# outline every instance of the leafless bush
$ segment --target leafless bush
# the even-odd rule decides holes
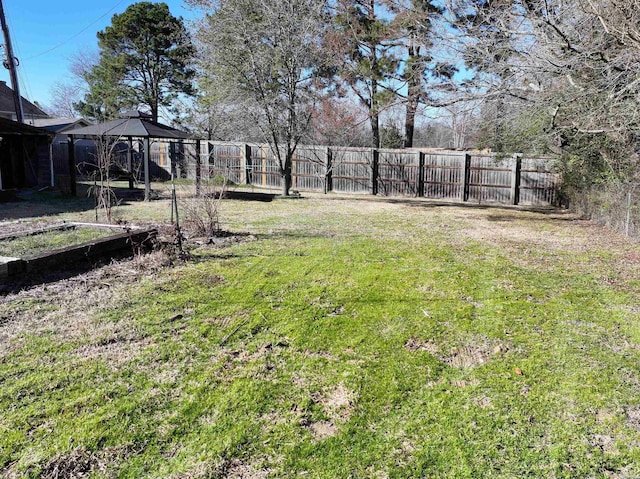
[[[225,178],[221,184],[216,185],[216,181],[211,181],[203,182],[201,186],[200,195],[194,195],[189,186],[189,192],[184,189],[188,187],[183,187],[180,205],[184,215],[186,226],[197,236],[213,237],[219,234],[221,230],[220,223],[220,212],[222,199],[227,188],[227,181]]]

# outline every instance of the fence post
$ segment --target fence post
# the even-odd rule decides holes
[[[378,195],[379,160],[379,153],[378,149],[372,148],[372,172],[371,179],[372,177],[371,195]]]
[[[326,147],[326,155],[325,172],[325,176],[324,193],[326,194],[333,190],[332,173],[332,152],[330,147]]]
[[[250,185],[252,182],[252,178],[251,171],[252,173],[251,152],[251,147],[247,144],[242,145],[242,155],[241,160],[242,176],[241,180],[244,180],[245,185]]]
[[[267,153],[268,155],[267,145],[262,145],[261,150],[261,170],[262,168],[261,182],[262,186],[267,186]]]
[[[514,164],[512,168],[511,189],[511,205],[518,205],[519,202],[520,192],[521,172],[522,156],[521,154],[514,154]]]
[[[212,178],[211,179],[210,161],[212,144],[208,141],[204,141],[203,149],[206,149],[206,152],[204,154],[204,173],[205,177],[209,182]]]
[[[195,189],[196,197],[200,197],[201,193],[201,147],[200,140],[196,140],[195,145]]]
[[[470,194],[470,182],[471,174],[470,176],[471,164],[471,155],[467,153],[464,156],[463,177],[462,200],[465,202],[469,200]]]
[[[418,154],[418,168],[417,191],[417,197],[424,197],[424,170],[425,156],[424,152],[419,151]]]
[[[176,143],[174,142],[170,142],[169,145],[170,170],[170,172],[174,178],[178,178],[177,171],[176,148]]]

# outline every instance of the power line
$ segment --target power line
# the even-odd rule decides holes
[[[25,61],[31,60],[40,57],[49,53],[66,44],[83,33],[101,20],[108,15],[114,10],[121,4],[126,0],[119,0],[114,6],[98,18],[78,32],[62,42],[40,53],[25,59]]]

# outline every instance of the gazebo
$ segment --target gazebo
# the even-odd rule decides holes
[[[120,119],[74,129],[67,132],[69,139],[69,164],[71,179],[71,192],[75,197],[76,191],[75,158],[74,139],[79,138],[85,139],[90,138],[112,138],[127,139],[129,144],[127,167],[130,174],[132,173],[133,153],[133,138],[142,138],[144,145],[144,161],[145,201],[150,200],[150,139],[184,140],[191,138],[188,133],[151,120],[151,116],[138,111],[131,111],[123,114]],[[133,180],[132,175],[129,180],[129,187],[133,189]],[[196,142],[196,151],[199,149],[199,142]],[[199,157],[199,151],[195,154]]]

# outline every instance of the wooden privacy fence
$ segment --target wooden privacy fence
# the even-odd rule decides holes
[[[292,188],[298,190],[417,197],[475,202],[494,202],[506,204],[548,205],[557,203],[560,178],[553,170],[553,158],[533,158],[520,155],[504,156],[466,151],[404,149],[376,149],[359,147],[311,146],[305,145],[297,147],[292,166]],[[215,142],[193,140],[189,142],[154,142],[150,152],[152,176],[167,179],[172,169],[176,177],[203,178],[225,177],[233,183],[278,188],[282,182],[277,159],[268,145]],[[53,144],[53,151],[57,174],[64,173],[66,163],[63,159],[68,149],[66,144]],[[93,163],[95,155],[95,145],[77,144],[76,157]],[[134,157],[134,166],[140,164],[139,152]]]
[[[505,204],[549,205],[557,202],[560,178],[552,169],[553,158],[532,158],[520,155],[502,156],[466,151],[405,149],[399,150],[344,147],[308,146],[297,147],[292,166],[292,188],[297,190],[418,197],[475,202],[495,202]],[[225,177],[233,183],[276,188],[280,188],[281,180],[277,159],[268,145],[246,144],[203,141],[198,155],[192,146],[185,145],[179,156],[176,151],[166,156],[180,159],[172,161],[159,161],[159,166],[167,169],[179,162],[179,176],[195,178],[197,169],[203,178]]]
[[[292,188],[300,190],[419,197],[477,202],[493,202],[510,204],[548,205],[557,202],[559,175],[552,170],[553,158],[531,158],[520,155],[504,156],[461,151],[419,150],[415,149],[403,150],[309,146],[299,146],[293,159]],[[281,179],[276,158],[268,145],[257,145],[210,142],[208,148],[209,177],[224,176],[234,183],[268,187],[279,187]]]

